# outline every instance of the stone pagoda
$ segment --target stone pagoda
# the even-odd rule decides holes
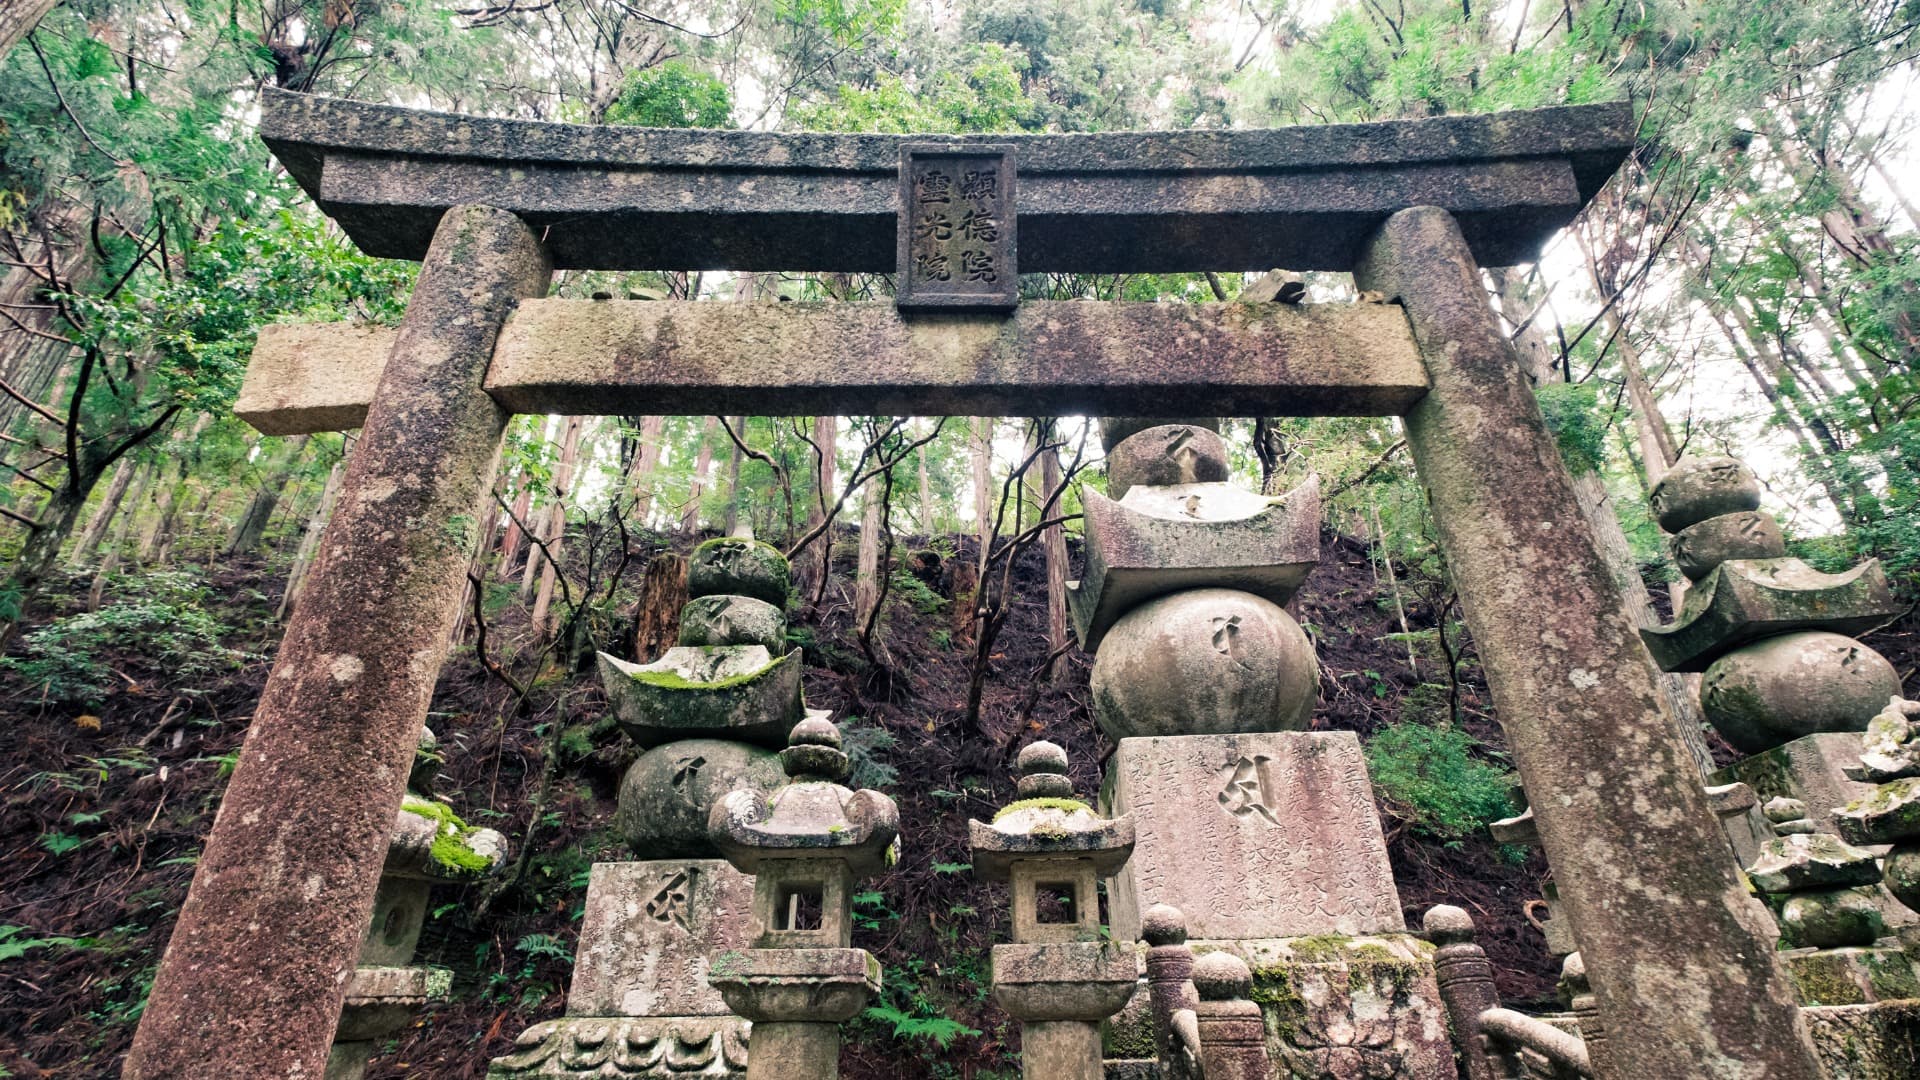
[[[1671,534],[1672,557],[1690,583],[1673,624],[1640,632],[1656,663],[1666,672],[1701,673],[1700,700],[1706,720],[1745,758],[1712,775],[1714,784],[1744,782],[1752,788],[1761,806],[1728,821],[1728,832],[1742,863],[1754,861],[1776,833],[1761,807],[1776,799],[1799,801],[1811,809],[1812,829],[1834,834],[1830,811],[1865,794],[1867,786],[1847,778],[1859,755],[1859,734],[1901,685],[1892,664],[1853,637],[1887,623],[1904,609],[1893,597],[1878,562],[1870,559],[1844,573],[1826,574],[1787,554],[1784,540],[1772,517],[1760,511],[1760,485],[1748,466],[1731,457],[1687,457],[1678,462],[1652,491],[1649,505],[1660,527]]]
[[[991,823],[969,822],[975,872],[987,879],[1010,882],[1013,943],[995,945],[992,954],[993,996],[1022,1026],[1022,1061],[1025,1080],[1099,1080],[1103,1076],[1100,1023],[1126,1005],[1136,990],[1137,966],[1132,943],[1103,936],[1097,882],[1120,871],[1135,846],[1132,817],[1104,818],[1076,798],[1067,774],[1068,759],[1062,747],[1041,740],[1020,752],[1016,800],[1000,810]]]
[[[839,1024],[859,1014],[881,987],[880,965],[869,953],[851,946],[851,899],[854,880],[884,871],[897,858],[898,812],[891,798],[872,790],[851,791],[842,785],[850,766],[837,729],[824,718],[810,717],[796,724],[780,757],[790,782],[770,795],[748,786],[727,794],[711,809],[709,835],[735,869],[754,876],[751,947],[715,953],[707,976],[733,1011],[753,1022],[753,1053],[748,1070],[749,1080],[830,1080],[838,1075]]]
[[[654,663],[633,665],[602,653],[598,659],[604,688],[619,726],[644,751],[622,778],[614,825],[639,861],[600,863],[592,867],[566,1016],[527,1028],[511,1053],[492,1062],[492,1078],[739,1076],[747,1071],[748,1023],[733,1013],[707,976],[710,957],[750,945],[754,882],[723,859],[709,832],[709,817],[722,798],[737,792],[770,795],[787,780],[776,752],[805,713],[800,690],[800,655],[785,645],[790,570],[785,559],[767,544],[724,537],[699,546],[688,562],[689,601],[680,613],[679,644]]]
[[[1319,558],[1319,493],[1314,481],[1282,497],[1259,496],[1228,483],[1227,448],[1213,419],[1104,421],[1109,496],[1085,489],[1086,569],[1069,594],[1076,634],[1095,659],[1091,680],[1096,721],[1117,744],[1102,789],[1104,811],[1135,822],[1136,848],[1108,893],[1114,938],[1138,939],[1145,909],[1165,903],[1183,911],[1195,954],[1230,951],[1246,962],[1269,1016],[1275,1062],[1310,1074],[1357,1037],[1364,1067],[1397,1067],[1405,1077],[1451,1077],[1453,1069],[1428,946],[1407,934],[1359,741],[1352,733],[1305,731],[1316,699],[1317,661],[1309,638],[1284,607]],[[1133,1009],[1111,1027],[1111,1047],[1152,1045],[1146,1033],[1121,1028],[1149,1021],[1150,1010]]]

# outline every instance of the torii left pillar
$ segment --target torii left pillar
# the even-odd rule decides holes
[[[157,977],[123,1074],[138,1080],[211,1077],[321,1078],[372,905],[384,856],[459,603],[479,507],[497,463],[508,414],[481,389],[499,330],[520,299],[545,295],[553,268],[538,238],[520,218],[501,209],[472,205],[451,208],[440,221],[374,399],[304,594],[288,627]]]

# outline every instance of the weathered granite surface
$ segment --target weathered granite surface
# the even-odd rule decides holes
[[[418,259],[439,212],[460,201],[484,200],[521,213],[545,232],[561,268],[895,271],[899,168],[903,144],[1009,146],[1018,165],[1021,271],[1158,272],[1198,270],[1348,270],[1370,231],[1394,210],[1421,205],[1443,206],[1460,216],[1477,256],[1489,266],[1524,261],[1581,207],[1632,146],[1635,116],[1624,103],[1375,123],[1256,130],[1053,135],[903,136],[592,127],[451,115],[270,91],[262,93],[261,136],[304,188],[371,255]]]
[[[1190,936],[1196,940],[1397,932],[1405,928],[1358,739],[1350,733],[1274,733],[1124,739],[1109,764],[1102,802],[1111,814],[1132,814],[1137,832],[1133,857],[1109,886],[1110,921],[1115,938],[1130,940],[1140,937],[1142,910],[1161,902],[1184,911]],[[1208,853],[1196,864],[1195,851]]]
[[[1757,477],[1744,462],[1729,456],[1688,456],[1675,463],[1649,494],[1649,507],[1661,528],[1670,533],[1677,533],[1714,517],[1758,510],[1762,494]]]
[[[1739,782],[1750,786],[1762,804],[1780,798],[1801,802],[1818,829],[1838,835],[1832,812],[1865,795],[1873,786],[1849,778],[1845,771],[1856,764],[1860,746],[1859,737],[1850,733],[1822,733],[1799,738],[1764,752],[1743,758],[1710,775],[1710,781],[1721,784]],[[1756,806],[1740,817],[1727,819],[1727,832],[1743,865],[1754,860],[1760,845],[1771,835],[1763,807]]]
[[[658,1017],[723,1015],[729,1010],[705,978],[710,956],[746,946],[751,936],[748,915],[753,881],[720,859],[689,859],[595,864],[591,869],[567,1011],[570,1017]]]
[[[1846,948],[1793,950],[1782,954],[1780,959],[1793,983],[1802,1006],[1854,1005],[1874,1002],[1920,998],[1920,975],[1904,952],[1896,948],[1854,947]]]
[[[782,746],[787,733],[803,713],[799,654],[772,655],[761,645],[736,646],[675,646],[651,664],[636,665],[603,653],[598,654],[601,681],[620,728],[643,748],[686,738],[727,738],[773,747]]]
[[[494,354],[486,388],[505,408],[524,413],[592,414],[697,413],[714,408],[750,415],[810,415],[850,407],[891,414],[1045,416],[1131,410],[1143,400],[1254,415],[1395,415],[1426,391],[1426,375],[1395,312],[1379,304],[1237,305],[1027,301],[1009,317],[952,315],[905,319],[887,302],[844,302],[720,305],[699,302],[555,300],[530,302]],[[342,429],[369,400],[393,332],[341,323],[304,328],[299,335],[265,334],[255,348],[242,393],[248,422],[273,435]],[[322,358],[337,350],[350,355],[335,363]]]
[[[1825,574],[1794,558],[1733,560],[1720,564],[1688,592],[1674,624],[1639,631],[1660,669],[1670,672],[1703,672],[1724,654],[1751,642],[1799,630],[1825,630],[1841,634],[1862,634],[1898,616],[1905,608],[1893,598],[1877,560],[1869,560],[1841,574]]]
[[[1873,716],[1900,687],[1900,676],[1883,656],[1852,638],[1826,631],[1802,631],[1762,640],[1724,655],[1708,668],[1701,683],[1701,705],[1706,718],[1733,747],[1749,754],[1762,752],[1797,738],[1822,732],[1864,732]]]
[[[480,387],[502,321],[520,299],[545,293],[552,269],[537,235],[510,212],[484,206],[462,206],[446,212],[414,290],[394,350],[407,361],[386,368],[299,604],[291,617],[154,983],[126,1064],[126,1076],[143,1079],[194,1075],[216,1060],[227,1076],[320,1076],[372,907],[377,881],[466,580],[478,517],[509,417]]]
[[[1103,638],[1090,678],[1095,718],[1110,738],[1295,730],[1306,727],[1317,698],[1318,664],[1307,634],[1281,606],[1253,594],[1229,589],[1201,588],[1158,597],[1123,615]]]
[[[1115,624],[1146,601],[1175,592],[1203,588],[1222,588],[1249,593],[1278,605],[1287,603],[1319,559],[1319,486],[1316,478],[1284,496],[1266,497],[1223,483],[1132,488],[1118,503],[1092,490],[1082,490],[1086,559],[1081,579],[1070,583],[1068,598],[1076,635],[1085,651],[1096,651]]]
[[[1230,473],[1227,447],[1219,435],[1208,428],[1192,425],[1162,425],[1143,429],[1125,439],[1107,453],[1105,463],[1108,478],[1106,496],[1112,500],[1124,500],[1128,490],[1135,485],[1163,486],[1226,482]]]
[[[774,752],[730,740],[692,739],[663,744],[643,753],[623,776],[613,822],[615,830],[640,858],[710,857],[718,853],[707,831],[712,805],[730,791],[743,787],[769,795],[787,780]]]
[[[1246,961],[1252,972],[1252,998],[1265,1013],[1268,1047],[1278,1077],[1305,1080],[1369,1080],[1374,1077],[1392,1077],[1396,1080],[1452,1080],[1456,1075],[1454,1056],[1435,974],[1434,947],[1406,933],[1352,937],[1329,935],[1269,941],[1195,941],[1196,954],[1227,951]]]
[[[564,1018],[533,1025],[517,1037],[514,1050],[490,1063],[488,1080],[604,1080],[609,1077],[652,1080],[686,1077],[739,1077],[747,1072],[749,1025],[735,1016],[724,1015],[664,1018]]]
[[[1817,1007],[1801,1010],[1829,1080],[1909,1080],[1920,1073],[1920,1001],[1906,1000],[1871,1004]]]

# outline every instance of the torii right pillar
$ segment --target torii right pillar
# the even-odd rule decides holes
[[[1515,763],[1523,779],[1609,1033],[1606,1078],[1700,1077],[1808,1080],[1821,1076],[1803,1020],[1774,957],[1774,930],[1764,911],[1747,892],[1657,685],[1656,674],[1580,513],[1567,472],[1512,346],[1494,316],[1477,265],[1453,216],[1435,207],[1398,212],[1380,228],[1355,270],[1356,283],[1403,305],[1433,388],[1405,417],[1408,439]]]

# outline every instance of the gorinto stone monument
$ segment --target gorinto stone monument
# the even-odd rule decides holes
[[[948,137],[610,129],[447,115],[267,91],[260,133],[289,172],[365,252],[423,263],[401,328],[287,327],[262,335],[236,410],[266,434],[362,427],[302,603],[291,620],[129,1054],[127,1076],[320,1076],[338,1027],[475,539],[470,532],[512,414],[1400,415],[1452,574],[1593,988],[1592,1020],[1607,1030],[1600,1076],[1812,1079],[1818,1070],[1806,1023],[1668,714],[1651,664],[1581,517],[1565,468],[1478,271],[1528,260],[1587,203],[1634,144],[1634,111],[1625,104],[1277,130]],[[1074,607],[1081,640],[1096,651],[1096,718],[1120,744],[1106,802],[1135,816],[1137,872],[1115,886],[1115,912],[1152,905],[1144,880],[1178,894],[1195,931],[1194,1032],[1210,1068],[1243,1070],[1259,1048],[1292,1075],[1444,1076],[1447,1060],[1427,947],[1402,933],[1352,744],[1304,731],[1314,701],[1312,647],[1282,605],[1316,557],[1309,491],[1276,503],[1225,486],[1220,442],[1201,420],[1115,427],[1113,499],[1087,498],[1090,557]],[[494,1065],[509,1075],[594,1075],[729,1071],[831,1076],[832,1025],[864,1003],[879,975],[839,934],[851,875],[874,873],[896,825],[873,797],[838,786],[832,725],[805,715],[762,555],[749,545],[711,552],[680,649],[654,663],[602,672],[626,730],[648,751],[624,793],[620,826],[640,859],[595,874],[577,1009]],[[1380,304],[1018,303],[1016,273],[1261,270],[1345,271]],[[546,299],[555,268],[895,273],[900,303],[719,304]],[[1760,584],[1726,568],[1775,564],[1765,524],[1746,518],[1687,541],[1690,566],[1729,558],[1694,589],[1714,601],[1675,638],[1688,663],[1712,663]],[[1256,1049],[1246,993],[1275,1002],[1273,972],[1314,1006]],[[1479,1016],[1481,1033],[1535,1042],[1571,1066],[1587,1060],[1577,1038],[1554,1041],[1492,1008]],[[1181,881],[1156,844],[1176,811],[1200,828]],[[1128,743],[1207,747],[1171,758],[1180,791]],[[765,818],[766,751],[784,746],[786,780]],[[757,874],[746,948],[736,948],[742,883],[731,871]],[[707,858],[695,829],[703,801],[726,861]],[[709,986],[755,1026],[703,1010]],[[1272,836],[1342,862],[1299,864]]]

